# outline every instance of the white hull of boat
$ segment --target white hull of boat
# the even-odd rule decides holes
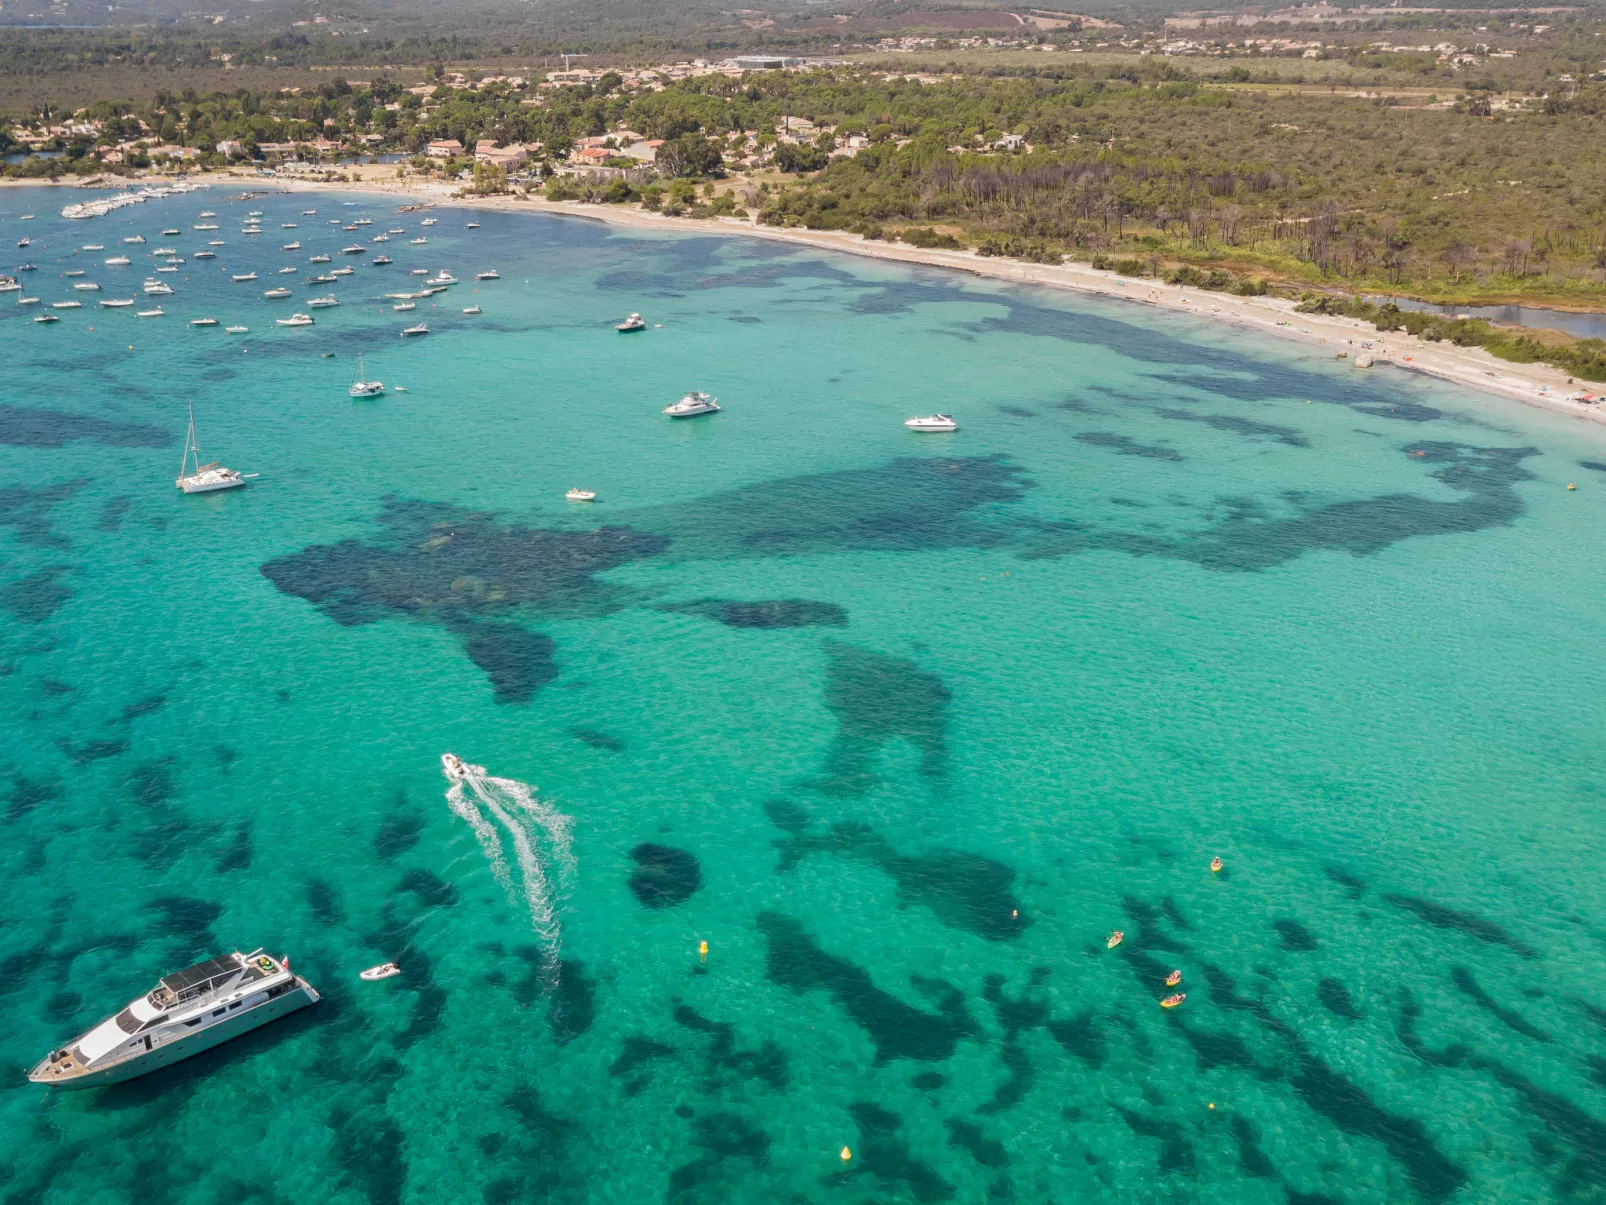
[[[295,988],[274,999],[194,1032],[169,1041],[135,1057],[123,1060],[105,1068],[51,1082],[52,1087],[65,1090],[93,1087],[130,1080],[208,1050],[318,1001],[320,997],[316,990],[298,976]]]

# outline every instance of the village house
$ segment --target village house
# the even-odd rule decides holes
[[[431,140],[427,147],[427,155],[431,158],[447,159],[462,154],[464,150],[462,143],[455,139]]]

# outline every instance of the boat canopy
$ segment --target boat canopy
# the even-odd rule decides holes
[[[213,958],[162,978],[161,985],[177,997],[181,997],[192,988],[209,983],[214,980],[239,973],[242,968],[237,957],[232,955]]]

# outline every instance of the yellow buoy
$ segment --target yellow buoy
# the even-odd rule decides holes
[[[1211,1110],[1215,1110],[1215,1106],[1214,1102],[1210,1102],[1207,1107]]]
[[[1575,483],[1568,483],[1567,488],[1570,492],[1576,489]]]
[[[840,1159],[845,1163],[851,1160],[852,1154],[849,1148],[845,1145],[840,1152]]]
[[[706,962],[709,947],[707,941],[704,940],[699,943],[699,953],[701,961]]]

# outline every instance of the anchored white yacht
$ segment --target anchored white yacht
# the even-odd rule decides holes
[[[916,417],[905,421],[905,426],[912,431],[929,433],[942,432],[951,432],[958,429],[958,424],[953,418],[944,414]]]
[[[494,270],[489,270],[477,273],[474,278],[476,281],[496,280],[500,280],[500,273]]]
[[[647,325],[639,313],[631,313],[625,321],[616,325],[616,330],[621,333],[629,333],[644,330]]]
[[[328,296],[311,299],[307,302],[308,308],[328,308],[340,305],[338,298],[332,295]],[[290,296],[289,291],[285,290],[283,295]]]
[[[235,953],[213,958],[161,979],[156,988],[62,1048],[54,1051],[28,1074],[31,1081],[61,1088],[82,1088],[128,1080],[194,1055],[321,999],[317,990],[292,971],[285,959],[276,959],[259,950],[248,954]]]
[[[176,480],[175,485],[187,494],[221,490],[242,486],[248,478],[257,474],[246,475],[222,466],[218,461],[202,465],[196,436],[192,405],[189,412],[189,425],[180,476]],[[196,468],[192,473],[187,470],[193,455]]]
[[[684,418],[720,411],[717,399],[705,393],[693,391],[689,393],[677,402],[663,409],[663,413],[673,418]]]
[[[379,381],[368,381],[364,379],[362,358],[359,353],[358,375],[348,391],[349,396],[353,398],[364,398],[380,396],[384,394],[384,384]]]

